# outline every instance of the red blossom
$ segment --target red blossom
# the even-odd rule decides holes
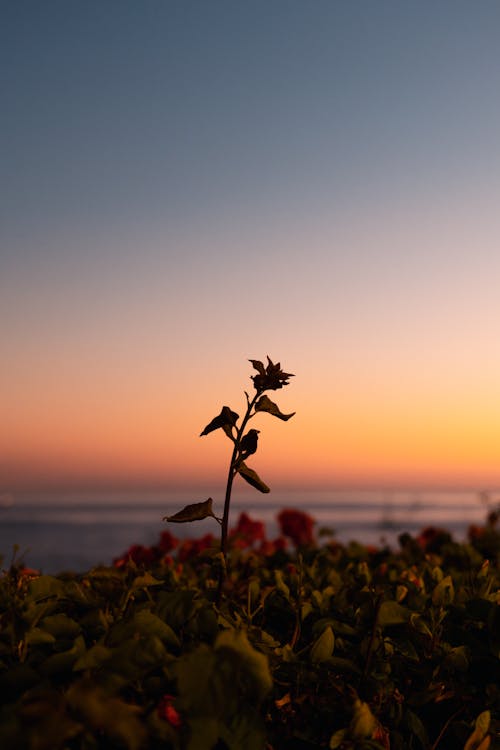
[[[166,530],[160,534],[160,539],[157,546],[161,552],[165,554],[170,552],[178,546],[179,541],[170,531]]]
[[[265,556],[271,556],[278,552],[286,549],[287,545],[286,539],[282,535],[273,540],[263,540],[259,548],[260,553]]]
[[[471,542],[480,538],[485,535],[485,528],[474,524],[470,524],[468,528],[468,538]]]
[[[186,562],[184,561],[197,557],[202,552],[212,546],[214,538],[213,534],[209,533],[198,539],[187,539],[183,541],[178,551],[177,557],[180,562]]]
[[[264,524],[260,521],[255,521],[250,518],[248,514],[242,512],[239,517],[237,525],[230,533],[230,536],[233,541],[233,545],[237,547],[243,548],[251,546],[257,541],[261,540],[265,541],[265,529]]]
[[[40,576],[40,571],[32,568],[27,567],[23,567],[19,569],[19,575],[24,578],[28,579],[33,578]]]
[[[451,538],[449,533],[445,530],[438,527],[428,526],[423,529],[417,537],[416,540],[419,545],[425,552],[438,553],[444,543],[449,542]]]
[[[298,547],[312,544],[314,540],[313,533],[313,528],[314,522],[311,516],[301,511],[292,509],[283,509],[278,516],[278,520],[282,533],[291,539],[297,548]]]
[[[124,567],[130,561],[139,566],[142,565],[146,566],[151,565],[154,561],[156,556],[153,548],[140,545],[132,545],[123,556],[114,560],[113,563],[118,568]]]
[[[174,696],[166,694],[162,697],[157,708],[158,717],[167,721],[172,727],[179,728],[182,724],[182,720],[180,715],[176,708],[173,706]]]

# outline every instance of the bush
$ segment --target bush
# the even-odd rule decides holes
[[[220,546],[209,537],[181,542],[165,531],[155,547],[133,547],[110,567],[93,569],[82,575],[46,576],[14,564],[0,579],[0,746],[14,750],[166,749],[177,750],[299,750],[307,748],[441,750],[498,748],[500,709],[500,636],[499,535],[493,523],[473,532],[468,543],[458,544],[446,532],[426,530],[416,538],[402,535],[399,550],[367,548],[359,544],[314,543],[312,519],[286,511],[281,514],[283,537],[267,541],[262,524],[243,514],[228,537],[228,567],[219,604]],[[302,539],[293,520],[309,531]]]

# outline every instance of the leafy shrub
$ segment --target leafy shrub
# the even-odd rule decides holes
[[[486,523],[490,556],[485,558],[475,541],[459,544],[447,534],[402,535],[399,551],[332,542],[318,546],[310,536],[296,539],[287,524],[297,511],[281,513],[282,528],[292,542],[291,547],[283,537],[268,541],[261,524],[243,513],[227,537],[232,564],[224,583],[221,602],[217,603],[219,547],[212,537],[180,542],[170,533],[139,554],[134,546],[110,567],[95,568],[82,575],[46,576],[14,565],[0,578],[0,746],[15,750],[89,750],[93,748],[220,750],[292,750],[314,748],[417,750],[484,750],[499,747],[500,709],[500,534]]]

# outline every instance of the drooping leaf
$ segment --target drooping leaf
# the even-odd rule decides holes
[[[245,481],[254,487],[258,490],[263,493],[269,493],[270,489],[260,478],[256,472],[250,468],[242,461],[237,468],[238,473],[240,474]]]
[[[181,523],[190,522],[198,520],[202,520],[208,517],[216,518],[212,510],[213,499],[211,498],[203,502],[188,505],[172,516],[166,516],[162,519],[168,522]]]
[[[234,426],[239,417],[239,415],[231,410],[228,406],[223,406],[220,414],[211,421],[203,430],[200,434],[200,436],[204,436],[217,429],[223,428],[227,435],[228,434],[227,430]]]
[[[264,394],[255,405],[255,410],[269,413],[275,416],[284,421],[289,420],[295,413],[286,414],[282,413],[276,403],[275,403]]]

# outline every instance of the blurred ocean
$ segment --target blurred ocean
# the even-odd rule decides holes
[[[139,492],[69,493],[56,495],[27,493],[0,496],[0,553],[3,557],[3,566],[9,566],[15,544],[19,547],[17,558],[22,557],[26,565],[50,573],[72,570],[80,572],[99,564],[109,564],[132,544],[152,544],[158,539],[160,532],[167,528],[178,537],[200,536],[210,531],[217,535],[220,528],[213,519],[187,524],[167,524],[161,521],[163,516],[172,514],[186,505],[207,499],[197,491],[193,493],[157,492]],[[497,496],[468,491],[431,492],[399,491],[336,491],[290,491],[266,495],[237,493],[233,499],[231,520],[234,526],[240,512],[245,511],[265,523],[269,539],[278,534],[276,516],[283,507],[306,510],[316,521],[316,531],[325,526],[335,531],[335,539],[344,542],[354,539],[363,542],[397,544],[397,536],[405,530],[413,534],[428,524],[445,527],[459,540],[464,539],[470,523],[483,523],[490,503],[492,507],[498,503]],[[213,504],[217,514],[222,514],[222,502]]]

